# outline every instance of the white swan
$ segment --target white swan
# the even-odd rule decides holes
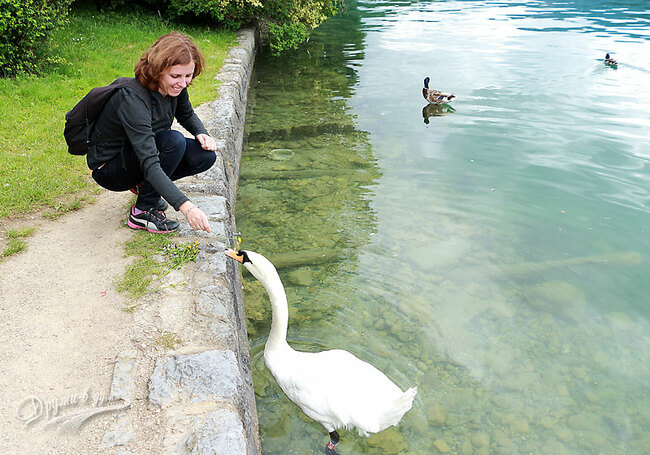
[[[362,436],[381,431],[392,425],[396,425],[411,406],[418,389],[414,387],[404,392],[379,370],[346,351],[338,349],[314,353],[296,351],[289,346],[286,339],[288,323],[288,306],[283,284],[273,264],[260,254],[249,251],[228,249],[225,254],[243,264],[262,284],[269,295],[272,307],[272,323],[264,354],[265,363],[288,398],[300,407],[307,416],[321,423],[330,434],[330,440],[326,447],[326,454],[333,455],[340,438],[335,429],[343,428],[348,429],[356,428]],[[335,368],[339,374],[331,374],[330,370]]]

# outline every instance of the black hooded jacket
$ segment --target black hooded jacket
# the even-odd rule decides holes
[[[133,88],[127,86],[117,89],[107,102],[98,118],[91,137],[92,145],[89,149],[87,156],[88,167],[93,170],[98,168],[104,163],[114,158],[125,150],[129,149],[134,151],[140,164],[144,179],[151,183],[156,190],[160,194],[177,210],[188,198],[181,192],[161,168],[153,133],[171,128],[174,118],[188,131],[193,135],[208,134],[204,126],[192,108],[186,87],[177,97],[166,97],[155,91],[151,91],[152,105],[151,113],[141,95]]]

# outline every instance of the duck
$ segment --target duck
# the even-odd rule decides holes
[[[448,102],[455,98],[455,94],[440,91],[429,88],[430,77],[426,77],[424,80],[424,86],[422,90],[423,97],[431,104],[440,104]]]
[[[272,323],[264,351],[264,360],[276,381],[287,397],[301,409],[308,417],[322,425],[330,435],[325,448],[326,455],[338,455],[336,447],[340,440],[339,429],[356,429],[361,436],[377,433],[391,426],[397,426],[404,414],[410,410],[417,391],[417,386],[403,391],[382,372],[371,364],[361,360],[346,350],[336,349],[314,352],[295,351],[287,341],[288,318],[289,310],[284,286],[274,265],[261,254],[246,250],[236,250],[227,248],[225,254],[243,265],[263,286],[267,292],[272,308]]]
[[[605,65],[610,66],[617,66],[618,62],[614,59],[611,58],[609,53],[607,53],[604,60]]]

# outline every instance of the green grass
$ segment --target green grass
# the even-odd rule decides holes
[[[129,297],[134,301],[155,290],[159,281],[172,270],[180,267],[189,262],[194,262],[199,252],[199,246],[198,242],[175,243],[173,239],[173,234],[154,234],[146,232],[137,232],[125,245],[126,256],[134,256],[135,260],[127,269],[122,277],[116,282],[116,289]]]
[[[174,349],[178,345],[182,343],[182,339],[180,338],[174,333],[163,331],[159,336],[157,340],[157,344],[166,350]]]
[[[22,228],[24,229],[12,230],[8,230],[6,233],[8,240],[7,244],[0,256],[0,259],[16,254],[22,251],[26,248],[26,242],[22,239],[30,236],[34,233],[34,228]]]
[[[91,179],[83,157],[69,155],[63,138],[64,116],[92,87],[108,84],[119,76],[132,76],[134,66],[140,56],[160,35],[177,29],[191,35],[206,57],[207,69],[194,83],[190,89],[193,106],[214,99],[216,84],[214,79],[235,39],[234,32],[174,25],[162,20],[158,15],[102,13],[81,10],[73,12],[68,26],[54,33],[52,48],[54,55],[62,57],[66,63],[59,65],[40,77],[21,77],[14,79],[0,79],[0,174],[0,220],[38,213],[54,217],[71,210],[76,210],[92,199],[98,187]]]

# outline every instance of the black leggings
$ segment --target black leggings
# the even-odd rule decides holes
[[[155,133],[156,146],[159,153],[160,164],[162,169],[171,180],[175,180],[203,172],[210,168],[216,160],[216,153],[202,149],[198,141],[194,139],[185,138],[180,132],[173,130],[162,130]],[[100,168],[93,171],[92,175],[94,180],[101,186],[112,191],[125,191],[139,186],[138,197],[135,206],[140,209],[147,209],[154,206],[158,201],[160,196],[149,182],[144,179],[140,164],[134,151],[130,145],[124,148],[124,152],[107,162]]]

